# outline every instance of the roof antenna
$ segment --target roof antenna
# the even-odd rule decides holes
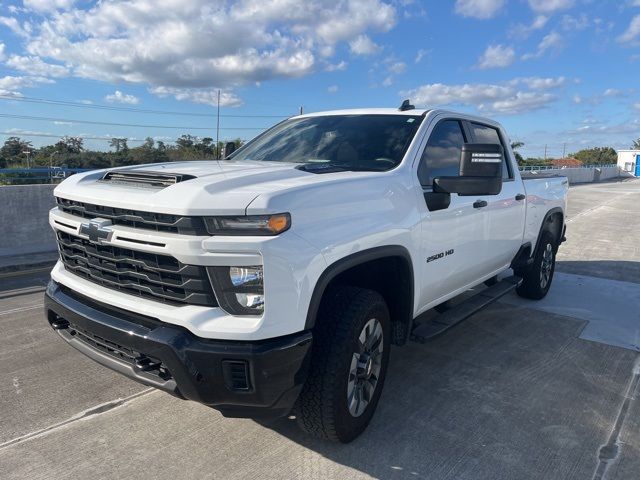
[[[405,99],[399,108],[399,111],[404,111],[411,110],[415,109],[415,106],[411,104],[409,99]]]

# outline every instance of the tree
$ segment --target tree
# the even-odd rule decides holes
[[[524,142],[518,141],[516,141],[511,143],[511,147],[514,152],[518,165],[522,165],[524,161],[524,159],[520,153],[517,150],[525,145]]]
[[[31,142],[22,140],[18,137],[8,137],[3,146],[0,150],[0,156],[8,160],[16,160],[22,155],[24,151],[32,151],[32,146]]]
[[[55,148],[58,153],[62,153],[77,154],[81,153],[84,149],[84,142],[83,138],[79,137],[74,137],[64,136],[60,141],[56,143]]]
[[[176,144],[180,149],[184,149],[187,150],[193,148],[194,144],[196,143],[197,137],[193,136],[189,134],[183,134],[176,140]]]
[[[594,147],[596,148],[584,149],[569,156],[572,157],[582,162],[583,165],[592,165],[617,164],[617,151],[611,147]]]
[[[115,149],[116,153],[126,152],[128,151],[127,138],[115,138],[115,137],[111,139],[109,144],[111,148]]]
[[[636,150],[640,150],[640,138],[636,139],[631,147],[632,149]]]

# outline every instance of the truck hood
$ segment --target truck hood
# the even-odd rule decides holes
[[[313,183],[335,181],[341,178],[362,174],[362,172],[340,172],[320,175],[299,170],[294,163],[254,161],[204,161],[176,162],[100,170],[75,175],[62,182],[54,191],[54,195],[72,200],[99,205],[180,215],[243,215],[248,205],[260,195],[273,193]],[[106,181],[102,179],[107,172],[146,174],[161,174],[182,176],[182,181],[163,187],[151,187],[132,182]]]

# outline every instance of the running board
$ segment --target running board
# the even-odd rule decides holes
[[[440,314],[434,319],[424,323],[416,325],[412,331],[411,340],[419,343],[423,343],[441,334],[449,329],[465,320],[480,310],[494,302],[505,295],[516,289],[522,283],[522,278],[515,276],[511,276],[500,281],[494,285],[483,290],[447,311]]]

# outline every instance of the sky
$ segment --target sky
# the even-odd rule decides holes
[[[592,145],[627,149],[640,133],[640,0],[601,1],[587,0],[246,0],[233,2],[216,0],[38,0],[0,1],[0,141],[13,134],[29,140],[36,146],[55,142],[58,135],[84,136],[87,147],[108,150],[110,137],[127,137],[132,147],[146,137],[169,142],[182,134],[216,138],[218,90],[220,94],[220,140],[249,139],[269,126],[299,112],[368,107],[396,107],[407,97],[418,107],[440,107],[479,114],[502,122],[513,141],[524,141],[523,155],[559,157]]]

